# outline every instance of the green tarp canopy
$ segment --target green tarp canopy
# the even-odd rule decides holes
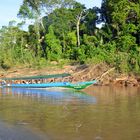
[[[55,78],[60,78],[70,76],[72,76],[68,73],[64,73],[62,74],[58,74],[44,75],[33,76],[25,77],[20,77],[6,78],[2,78],[2,80],[27,80],[38,79],[42,79]]]

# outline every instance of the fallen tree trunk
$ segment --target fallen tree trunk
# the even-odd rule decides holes
[[[100,76],[96,78],[96,80],[101,81],[102,81],[105,76],[111,72],[115,70],[115,67],[114,67],[110,69],[104,73]]]

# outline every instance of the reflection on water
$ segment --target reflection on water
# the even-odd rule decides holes
[[[33,89],[17,89],[19,88],[11,89],[1,89],[0,100],[0,120],[5,123],[15,127],[22,127],[26,129],[36,133],[36,135],[42,135],[46,137],[46,139],[53,140],[117,140],[139,140],[140,138],[140,89],[136,88],[123,88],[101,87],[91,87],[84,91],[87,93],[78,92],[71,90],[59,90]]]
[[[62,104],[66,103],[67,104],[71,103],[80,104],[80,103],[83,104],[95,104],[96,102],[96,98],[93,96],[86,94],[82,92],[80,92],[73,90],[59,89],[55,90],[57,89],[34,89],[18,88],[15,88],[11,89],[2,89],[2,94],[11,94],[22,98],[23,97],[28,96],[30,98],[35,98],[39,100],[44,101],[51,104]]]

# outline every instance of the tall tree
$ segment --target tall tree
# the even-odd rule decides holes
[[[26,42],[27,32],[20,30],[18,26],[20,25],[18,24],[17,26],[15,21],[10,21],[8,27],[2,27],[2,29],[0,31],[0,42],[1,54],[3,63],[7,64],[8,65],[16,64],[18,63],[22,63],[20,62],[24,63],[25,55],[24,55],[26,50],[25,45],[26,47],[27,40]],[[3,53],[3,52],[7,52],[8,53]]]
[[[137,29],[137,33],[135,32],[136,26],[138,27],[140,20],[140,14],[139,10],[140,8],[140,4],[139,0],[138,1],[124,0],[103,0],[102,4],[101,13],[102,21],[113,29],[110,30],[112,30],[113,36],[118,36],[122,34],[123,33],[129,33],[125,31],[123,31],[127,26],[127,30],[129,30],[131,34],[137,34],[137,42],[139,42],[138,32],[140,32]],[[131,32],[130,30],[131,27]]]
[[[72,10],[73,14],[75,17],[75,21],[74,21],[76,25],[77,40],[77,46],[80,46],[81,42],[80,44],[80,26],[81,20],[85,19],[85,17],[86,17],[88,13],[86,11],[86,7],[80,3],[76,2]]]
[[[73,4],[73,0],[23,0],[23,3],[20,8],[18,16],[24,18],[33,19],[35,20],[34,25],[34,29],[36,33],[37,44],[36,48],[38,48],[38,49],[37,53],[41,54],[39,52],[41,48],[41,42],[40,42],[42,39],[40,35],[40,32],[44,30],[45,30],[44,23],[43,25],[43,20],[42,16],[47,15],[47,17],[49,13],[53,10],[57,8],[64,7],[69,7]]]

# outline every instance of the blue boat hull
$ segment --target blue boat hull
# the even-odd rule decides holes
[[[81,82],[74,83],[66,82],[59,82],[45,83],[40,83],[34,84],[36,83],[30,84],[16,84],[4,85],[4,87],[8,87],[21,88],[51,88],[56,87],[71,88],[77,89],[79,90],[87,87],[88,86],[93,85],[91,84],[95,84],[98,82],[95,80],[91,81]]]

